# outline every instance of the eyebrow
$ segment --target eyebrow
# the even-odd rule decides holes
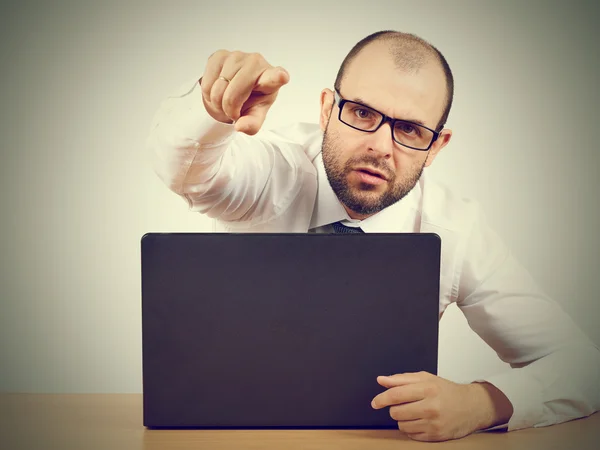
[[[410,118],[394,118],[394,119],[413,123],[426,127],[428,127],[424,122],[418,119]],[[353,102],[362,104],[382,114],[380,111],[375,108],[371,106],[367,102],[363,100],[359,97],[354,97],[352,100],[348,99],[348,100]]]

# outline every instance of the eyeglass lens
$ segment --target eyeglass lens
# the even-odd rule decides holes
[[[341,113],[341,120],[348,125],[363,131],[373,131],[378,127],[382,120],[382,115],[378,112],[360,104],[348,101],[343,106]],[[396,121],[394,127],[394,139],[401,144],[418,149],[424,149],[428,148],[433,138],[433,134],[430,130],[413,123],[401,121]]]

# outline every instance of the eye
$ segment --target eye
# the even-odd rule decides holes
[[[405,123],[401,123],[396,127],[401,131],[404,133],[409,134],[416,131],[414,126],[410,125],[412,124]]]
[[[358,108],[358,107],[354,109],[354,114],[360,119],[369,119],[373,117],[373,113],[371,110],[363,108]]]
[[[404,122],[396,122],[396,129],[405,135],[421,135],[419,127],[416,126],[412,124]]]

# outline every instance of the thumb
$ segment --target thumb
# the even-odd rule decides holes
[[[289,73],[283,67],[270,67],[264,71],[258,79],[254,90],[265,94],[269,94],[277,91],[284,85],[288,83],[290,79]]]
[[[271,105],[267,103],[260,103],[251,107],[246,111],[243,114],[235,123],[235,130],[250,135],[256,134],[262,126],[266,118],[266,115]]]

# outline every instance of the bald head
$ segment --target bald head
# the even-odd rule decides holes
[[[452,73],[443,55],[432,45],[415,35],[394,31],[382,31],[370,35],[358,42],[351,50],[345,58],[338,72],[335,83],[335,89],[339,92],[345,76],[355,58],[363,51],[369,51],[369,47],[379,43],[385,45],[394,64],[398,69],[407,72],[417,72],[422,68],[433,64],[437,66],[443,71],[446,84],[446,94],[445,105],[436,129],[441,129],[446,122],[452,105],[454,86]]]

